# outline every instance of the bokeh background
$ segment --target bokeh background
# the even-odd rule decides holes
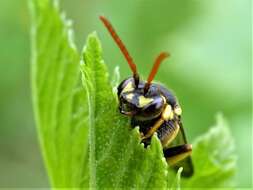
[[[96,30],[102,42],[105,60],[111,74],[115,66],[119,65],[122,79],[131,74],[125,60],[103,26],[98,19],[98,15],[102,14],[107,16],[112,22],[128,48],[138,66],[139,71],[144,78],[148,75],[155,57],[161,50],[168,50],[173,56],[162,65],[155,80],[160,81],[175,91],[183,108],[183,118],[185,127],[190,140],[207,131],[209,127],[215,123],[215,115],[221,111],[229,123],[235,141],[238,158],[238,169],[236,180],[239,187],[252,187],[252,67],[252,39],[251,0],[190,0],[186,1],[168,0],[131,0],[127,1],[109,0],[105,1],[99,0],[75,0],[71,1],[60,0],[61,7],[73,21],[75,33],[75,41],[80,51],[87,36],[92,31]],[[38,145],[31,101],[30,76],[30,51],[29,30],[30,26],[29,12],[26,0],[13,1],[1,0],[0,5],[0,187],[48,187],[49,185]]]

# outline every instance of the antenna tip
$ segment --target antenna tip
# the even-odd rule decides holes
[[[106,19],[105,16],[101,15],[99,17],[100,20],[105,20]]]
[[[170,57],[170,53],[168,52],[161,52],[160,56],[165,58]]]

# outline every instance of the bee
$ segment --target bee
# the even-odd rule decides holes
[[[190,177],[193,173],[193,164],[190,156],[192,151],[192,145],[187,143],[187,141],[181,118],[182,110],[177,99],[172,92],[162,85],[152,82],[162,61],[170,56],[170,54],[166,52],[160,53],[156,59],[147,81],[140,80],[136,65],[126,48],[124,44],[119,37],[110,22],[103,16],[99,17],[120,49],[126,60],[133,74],[134,75],[124,80],[119,84],[117,93],[119,102],[119,112],[125,115],[131,117],[131,126],[134,127],[139,126],[141,137],[141,141],[146,147],[150,144],[152,135],[156,132],[159,139],[162,145],[164,156],[168,164],[176,169],[182,166],[183,168],[182,176]]]

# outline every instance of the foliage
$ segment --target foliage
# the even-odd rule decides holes
[[[34,107],[40,141],[50,180],[53,186],[62,187],[71,186],[75,186],[80,183],[81,178],[85,159],[87,143],[87,128],[85,120],[88,114],[87,109],[79,105],[84,105],[84,92],[81,87],[79,72],[79,56],[76,49],[73,44],[71,36],[72,32],[68,21],[63,17],[59,15],[58,6],[48,1],[34,1],[31,2],[33,13],[32,39],[33,43],[32,86]]]
[[[194,144],[193,158],[196,171],[194,176],[189,179],[180,179],[181,167],[176,176],[173,170],[168,167],[163,156],[161,145],[156,135],[154,135],[150,146],[146,149],[140,141],[139,129],[130,129],[129,120],[118,113],[116,96],[113,91],[108,78],[108,73],[102,57],[102,49],[99,41],[95,33],[89,35],[84,49],[81,55],[81,62],[82,84],[79,69],[79,54],[73,42],[70,22],[60,13],[57,3],[53,3],[49,0],[32,0],[31,7],[33,12],[32,39],[33,45],[32,76],[33,100],[39,137],[49,177],[53,187],[95,188],[99,189],[110,188],[146,188],[177,189],[181,187],[227,187],[232,179],[235,166],[235,162],[233,154],[233,142],[227,126],[220,117],[218,124],[206,134],[198,138]]]
[[[234,154],[235,145],[230,132],[227,124],[220,113],[217,117],[217,124],[210,129],[207,133],[203,135],[198,137],[194,142],[193,146],[193,150],[194,150],[192,155],[194,163],[195,169],[195,175],[191,179],[182,181],[184,186],[187,187],[211,188],[214,187],[218,188],[227,187],[231,187],[235,186],[234,176],[236,167],[236,157]]]

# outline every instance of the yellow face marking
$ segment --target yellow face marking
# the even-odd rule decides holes
[[[153,101],[153,98],[147,98],[143,96],[139,96],[139,106],[142,107],[146,106],[147,105]]]
[[[129,82],[122,91],[122,93],[133,91],[134,89],[132,82]]]
[[[127,94],[126,97],[130,102],[133,98],[134,96],[134,94],[133,93],[129,93],[131,94]]]

